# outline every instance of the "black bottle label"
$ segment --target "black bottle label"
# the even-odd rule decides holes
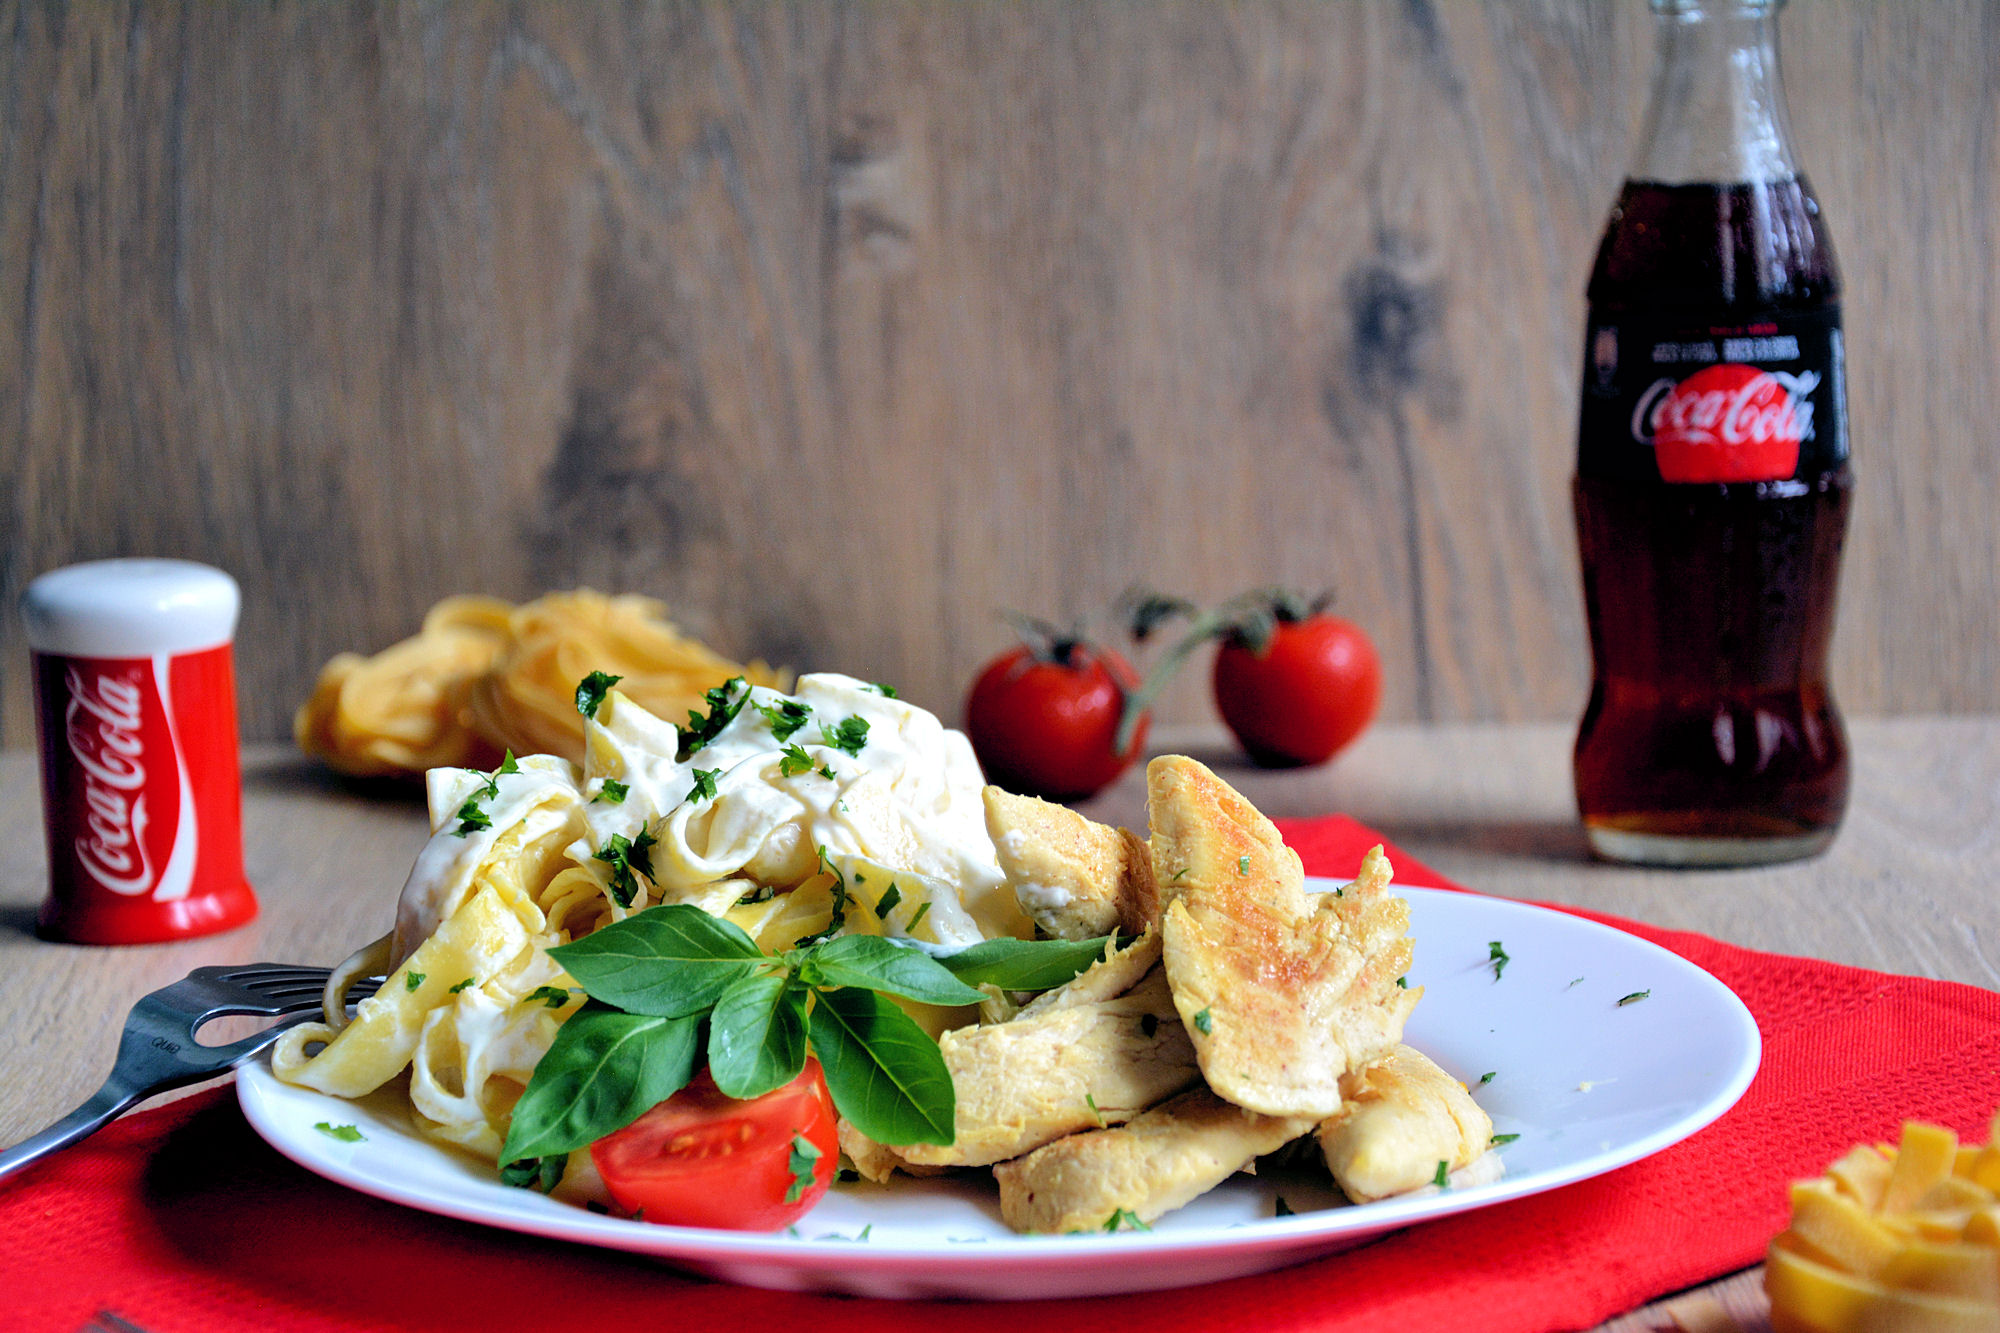
[[[1811,481],[1847,462],[1844,359],[1838,306],[1805,313],[1774,314],[1737,324],[1652,314],[1632,315],[1592,310],[1587,328],[1578,458],[1579,476],[1686,483]]]

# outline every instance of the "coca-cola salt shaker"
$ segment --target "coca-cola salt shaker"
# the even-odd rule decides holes
[[[33,662],[50,889],[38,921],[45,937],[90,944],[134,944],[167,941],[228,930],[254,918],[258,903],[243,874],[238,744],[231,642],[241,600],[235,580],[219,570],[178,559],[114,559],[67,566],[36,578],[21,601]]]

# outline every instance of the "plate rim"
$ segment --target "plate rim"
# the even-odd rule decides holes
[[[1636,946],[1685,973],[1719,1000],[1744,1049],[1736,1065],[1701,1103],[1667,1125],[1613,1148],[1596,1150],[1565,1164],[1439,1194],[1429,1193],[1194,1230],[1010,1236],[912,1241],[838,1238],[669,1226],[599,1214],[552,1199],[523,1208],[386,1180],[349,1166],[354,1151],[291,1134],[274,1099],[295,1093],[346,1106],[354,1102],[277,1081],[264,1054],[238,1069],[237,1100],[252,1128],[265,1143],[308,1171],[363,1194],[432,1214],[517,1232],[696,1263],[826,1261],[837,1257],[844,1272],[863,1272],[948,1257],[971,1273],[1022,1265],[1090,1266],[1117,1255],[1185,1256],[1224,1249],[1249,1254],[1362,1241],[1381,1233],[1552,1191],[1623,1168],[1692,1137],[1725,1115],[1740,1101],[1762,1067],[1762,1039],[1754,1017],[1735,992],[1701,966],[1649,939],[1561,908],[1457,889],[1392,884],[1392,892],[1435,902],[1466,901],[1530,917],[1556,917],[1589,935],[1616,937],[1624,947]],[[1325,877],[1307,877],[1307,887],[1346,883]],[[410,1145],[452,1151],[411,1136]]]

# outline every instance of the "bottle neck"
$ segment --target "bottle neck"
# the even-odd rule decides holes
[[[1788,179],[1797,176],[1778,63],[1777,12],[1784,0],[1652,0],[1658,45],[1650,103],[1632,178],[1668,184],[1757,182]]]

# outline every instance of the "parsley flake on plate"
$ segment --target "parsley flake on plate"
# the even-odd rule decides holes
[[[1212,1030],[1212,1019],[1211,1010],[1206,1007],[1194,1016],[1193,1023],[1196,1029],[1204,1035],[1209,1034]]]
[[[1449,1168],[1448,1161],[1440,1159],[1437,1164],[1435,1173],[1431,1183],[1439,1189],[1448,1188],[1448,1176]]]
[[[1496,982],[1500,979],[1505,967],[1511,960],[1500,940],[1489,941],[1489,960],[1493,967]]]
[[[321,1133],[340,1142],[352,1143],[365,1141],[365,1136],[352,1124],[335,1125],[327,1121],[319,1121],[313,1127]]]
[[[1616,1001],[1616,1007],[1623,1007],[1640,1001],[1650,997],[1651,991],[1648,989],[1627,994]]]
[[[1493,1147],[1500,1147],[1518,1140],[1521,1134],[1516,1133],[1506,1133],[1504,1134],[1495,1134],[1490,1137],[1489,1145]]]

